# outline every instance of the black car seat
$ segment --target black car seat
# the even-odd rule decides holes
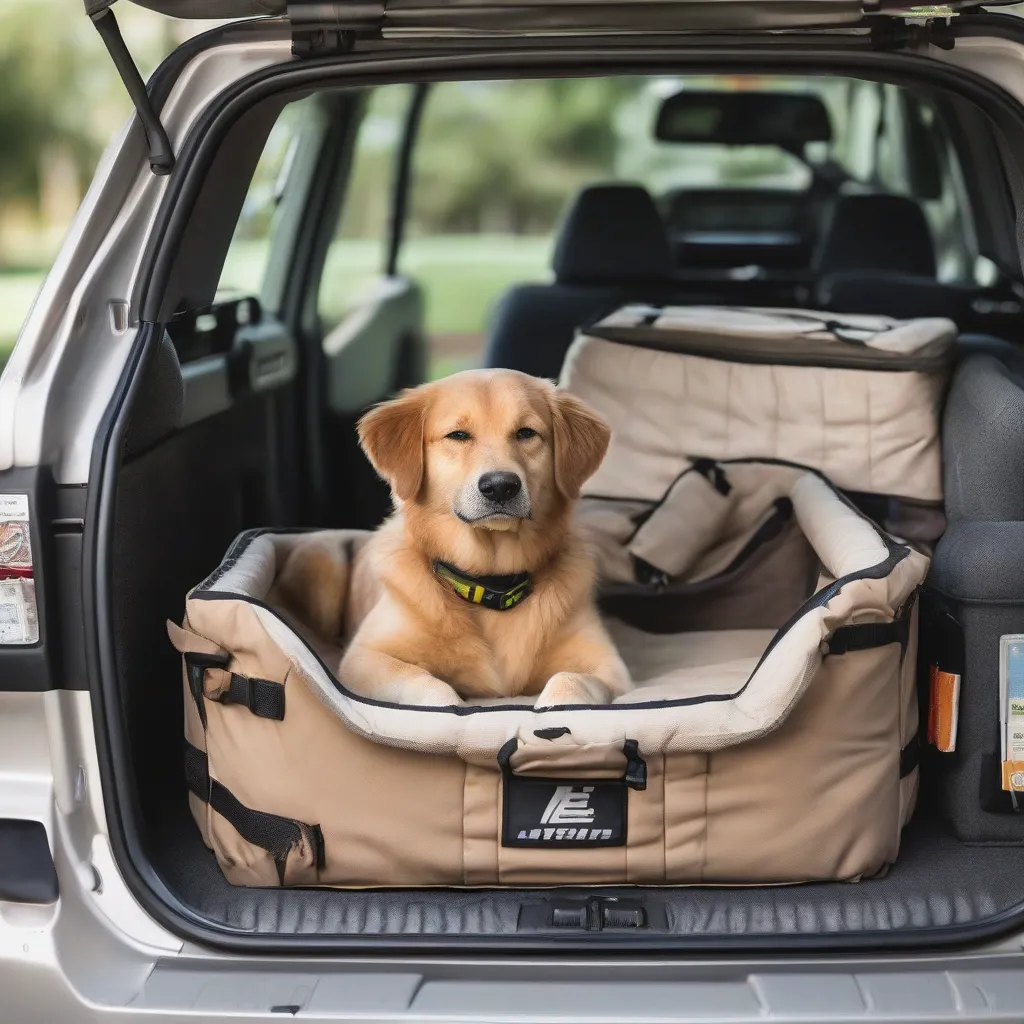
[[[932,235],[921,207],[913,200],[902,196],[879,194],[855,194],[841,197],[837,200],[816,257],[816,306],[851,313],[876,313],[897,316],[907,315],[908,307],[915,310],[911,315],[947,315],[958,303],[958,296],[948,295],[936,280],[936,259]],[[930,313],[921,309],[921,301],[935,308]]]
[[[1015,337],[1020,333],[1020,299],[1007,287],[989,290],[973,284],[945,282],[936,279],[936,260],[931,233],[920,206],[909,198],[887,195],[850,195],[839,200],[819,257],[815,305],[822,309],[843,313],[881,314],[903,319],[918,317],[944,317],[952,320],[960,327],[959,355],[989,353],[1017,367],[1022,357],[1001,335],[1010,330]]]
[[[649,193],[641,186],[629,184],[592,185],[579,193],[563,219],[552,256],[553,284],[518,284],[507,291],[496,304],[483,366],[515,369],[540,377],[557,378],[576,328],[628,301],[664,302],[672,288],[673,262],[666,230]]]
[[[846,272],[900,273],[935,279],[936,259],[932,235],[922,209],[916,201],[903,196],[880,194],[854,194],[840,197],[833,208],[832,216],[817,254],[816,269],[819,277]]]

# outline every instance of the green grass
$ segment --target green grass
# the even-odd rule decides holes
[[[0,370],[8,357],[44,275],[40,272],[19,272],[6,274],[0,272]]]
[[[525,281],[542,281],[548,278],[549,240],[545,238],[520,237],[467,236],[436,239],[410,239],[403,252],[401,270],[420,283],[427,299],[426,317],[428,333],[481,333],[486,327],[490,308],[497,297],[512,284]]]
[[[524,281],[541,281],[547,279],[550,242],[548,238],[503,236],[469,235],[408,239],[403,247],[400,270],[420,283],[426,298],[426,325],[430,334],[476,334],[484,332],[492,303],[509,285]],[[321,311],[328,322],[339,320],[365,286],[378,275],[384,259],[382,244],[372,240],[343,240],[332,243],[323,275],[320,300]],[[42,279],[43,272],[0,273],[0,367],[4,364]],[[258,291],[267,247],[258,241],[233,244],[222,278],[223,286],[251,293]]]
[[[547,279],[550,239],[539,237],[468,235],[424,239],[408,238],[403,246],[399,270],[419,282],[427,299],[426,324],[429,332],[435,334],[477,333],[485,329],[489,310],[497,296],[511,284],[527,280]],[[374,240],[336,240],[330,247],[321,284],[320,310],[327,322],[337,322],[365,290],[379,275],[385,259],[383,244]],[[255,241],[233,246],[221,281],[225,286],[251,293],[259,289],[266,247]]]

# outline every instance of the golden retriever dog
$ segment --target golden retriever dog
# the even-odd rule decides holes
[[[391,486],[395,513],[358,551],[344,612],[351,638],[340,665],[339,679],[361,695],[399,704],[450,706],[469,698],[495,698],[538,694],[537,707],[607,702],[631,688],[628,672],[600,621],[592,597],[596,568],[574,523],[574,507],[584,481],[596,471],[609,445],[610,429],[582,401],[542,380],[509,370],[466,371],[407,391],[367,412],[357,425],[361,445],[378,474]],[[284,590],[328,589],[314,618],[338,622],[340,596],[331,594],[331,566],[322,559],[318,567],[308,557],[285,568],[294,578],[280,580]],[[307,592],[300,601],[308,608],[315,595]]]

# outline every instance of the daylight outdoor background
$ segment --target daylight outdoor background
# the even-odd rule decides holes
[[[423,284],[435,375],[468,364],[477,352],[494,299],[512,282],[546,279],[553,231],[567,200],[584,184],[608,178],[639,180],[657,193],[686,184],[737,183],[803,186],[808,170],[779,150],[667,146],[650,140],[659,98],[678,87],[679,80],[607,80],[444,84],[435,89],[427,104],[414,163],[408,229],[399,269]],[[79,0],[0,0],[0,299],[0,366],[5,361],[40,283],[87,188],[100,154],[130,114],[129,101]],[[360,131],[353,167],[353,181],[322,282],[319,309],[327,327],[339,321],[363,289],[380,276],[387,228],[390,172],[410,91],[408,86],[388,86],[375,93]],[[249,194],[221,282],[222,289],[258,292],[278,187],[290,143],[305,116],[302,102],[289,106],[270,139]],[[115,10],[128,45],[145,77],[176,44],[212,24],[176,21],[119,2]],[[830,108],[838,135],[831,155],[855,170],[857,152],[842,153],[848,107],[839,82],[817,85]],[[740,84],[718,80],[717,88]]]

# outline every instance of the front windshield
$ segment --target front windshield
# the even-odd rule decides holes
[[[754,90],[807,93],[817,96],[824,102],[832,123],[833,142],[808,145],[805,157],[816,166],[835,160],[854,178],[858,168],[849,166],[848,142],[851,126],[847,115],[849,80],[750,75],[745,76],[663,77],[648,79],[616,110],[616,177],[643,182],[654,195],[662,195],[684,188],[772,188],[803,191],[811,184],[812,172],[804,161],[776,146],[731,146],[711,144],[683,144],[655,140],[652,129],[661,101],[680,90],[747,91]]]

